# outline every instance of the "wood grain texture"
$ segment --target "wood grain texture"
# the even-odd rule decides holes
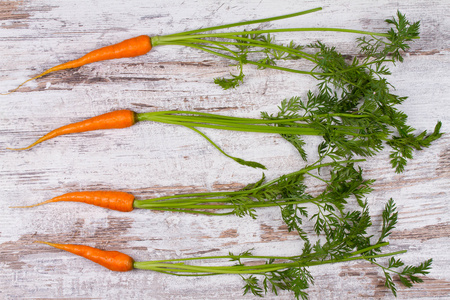
[[[205,255],[218,255],[255,248],[255,254],[287,255],[297,253],[302,246],[296,235],[288,232],[277,209],[261,209],[257,221],[249,218],[199,216],[137,210],[126,214],[75,203],[53,204],[28,210],[10,209],[9,206],[31,204],[71,191],[112,189],[131,192],[141,199],[177,193],[238,189],[260,178],[262,172],[233,164],[189,129],[152,123],[143,123],[127,129],[86,133],[54,139],[38,146],[31,151],[13,152],[4,148],[24,146],[46,132],[62,125],[116,109],[130,109],[140,112],[158,110],[194,110],[246,117],[258,117],[260,111],[274,112],[281,99],[297,95],[302,96],[316,84],[313,78],[270,70],[259,71],[252,67],[246,67],[246,82],[236,90],[224,91],[212,83],[212,78],[226,75],[235,70],[229,62],[185,48],[164,46],[156,49],[146,56],[96,63],[76,69],[54,73],[29,83],[16,93],[0,97],[0,299],[252,299],[242,295],[240,276],[221,276],[193,278],[177,277],[138,270],[124,274],[117,274],[73,255],[32,242],[36,240],[87,244],[105,249],[122,251],[138,260],[166,259]],[[24,0],[20,1],[0,1],[0,92],[5,92],[31,76],[54,65],[79,57],[87,51],[142,34],[156,35],[288,13],[318,6],[313,0],[245,1],[194,1],[80,0],[74,1]],[[430,148],[417,154],[402,174],[395,174],[388,165],[388,150],[364,164],[366,177],[376,179],[375,190],[368,199],[375,223],[381,221],[380,212],[386,201],[394,197],[399,211],[398,229],[391,237],[391,250],[408,249],[402,258],[407,264],[433,257],[433,270],[425,282],[410,289],[399,288],[398,299],[450,299],[450,219],[449,215],[450,165],[450,139],[447,134]],[[421,21],[421,39],[414,43],[403,64],[395,66],[390,80],[399,94],[410,97],[401,108],[410,116],[410,123],[419,130],[431,129],[437,120],[443,121],[443,132],[450,132],[450,6],[448,0],[374,1],[326,1],[319,3],[325,10],[314,14],[278,22],[279,27],[340,27],[379,31],[387,29],[383,20],[393,15],[399,9],[412,19]],[[355,262],[312,269],[316,284],[309,289],[310,299],[394,299],[384,287],[380,270],[366,263]],[[276,135],[221,132],[206,129],[207,134],[230,154],[263,163],[269,168],[265,175],[271,179],[304,166],[292,146]],[[344,54],[355,55],[354,35],[329,33],[280,34],[281,43],[295,38],[305,44],[320,39],[335,46]],[[307,138],[309,153],[313,156],[318,139]],[[277,299],[292,299],[291,293],[281,293]]]

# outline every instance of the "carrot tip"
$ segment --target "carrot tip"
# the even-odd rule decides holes
[[[45,244],[49,246],[51,246],[57,248],[58,244],[50,243],[51,242],[39,241],[35,241],[32,243],[36,243]]]
[[[48,245],[52,246],[52,243],[47,242],[43,241],[33,241],[33,243],[47,244]]]
[[[26,147],[20,148],[11,148],[7,147],[6,149],[8,150],[17,151],[27,150],[33,147],[39,143],[37,142],[34,143]]]
[[[38,77],[34,77],[22,83],[15,88],[5,93],[1,93],[0,95],[8,95],[13,93],[17,91],[17,90],[28,82]]]
[[[17,148],[11,148],[7,147],[6,149],[8,150],[17,151],[26,150],[31,148],[32,147]]]
[[[22,206],[10,206],[10,208],[30,208],[38,206],[49,203],[54,202],[54,200],[53,202],[51,198],[50,200],[49,200],[42,202],[30,205]]]
[[[38,205],[40,204],[35,204],[37,205],[22,206],[11,206],[8,208],[30,208]]]
[[[21,87],[29,81],[31,80],[32,79],[28,80],[19,85],[15,88],[5,93],[1,93],[0,95],[7,95],[11,94],[15,92]]]
[[[57,68],[55,67],[52,68],[47,70],[33,77],[28,79],[20,84],[15,88],[10,91],[5,93],[1,93],[0,95],[8,95],[13,93],[16,92],[16,91],[27,83],[31,81],[39,78],[55,70]]]

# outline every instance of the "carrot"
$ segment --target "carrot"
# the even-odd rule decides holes
[[[282,290],[293,293],[298,300],[300,294],[306,300],[308,295],[306,291],[314,282],[314,278],[309,270],[310,267],[318,267],[323,265],[350,262],[358,260],[369,260],[382,269],[386,277],[390,279],[391,274],[397,274],[405,278],[401,282],[406,286],[411,287],[415,283],[423,281],[416,275],[427,275],[431,269],[432,259],[427,260],[416,266],[412,265],[405,266],[401,259],[393,256],[404,254],[407,250],[401,250],[393,252],[383,253],[381,248],[388,246],[389,242],[366,243],[357,248],[353,247],[341,248],[342,240],[338,241],[324,249],[319,242],[313,247],[305,248],[301,254],[294,256],[253,255],[250,250],[237,254],[230,253],[227,255],[201,256],[172,259],[145,261],[135,261],[128,255],[115,251],[106,251],[87,246],[68,244],[57,244],[40,241],[36,242],[51,246],[84,257],[113,271],[126,272],[134,269],[152,271],[175,276],[206,276],[232,274],[240,276],[244,282],[244,295],[251,291],[255,296],[264,297],[263,290],[270,290],[276,295]],[[330,251],[339,251],[344,254],[337,257],[324,256]],[[376,259],[390,257],[388,266],[381,265]],[[349,225],[351,230],[361,227],[361,223]],[[393,282],[388,286],[395,293],[395,286]],[[265,277],[264,281],[257,280],[256,276]],[[238,264],[230,265],[228,261],[237,261]],[[204,264],[196,264],[200,259]],[[345,241],[348,237],[339,237]],[[225,264],[220,261],[227,260]],[[370,221],[366,226],[371,226]],[[251,263],[245,260],[251,259]]]
[[[135,112],[128,110],[118,110],[93,117],[89,119],[79,122],[66,125],[56,129],[52,131],[40,138],[35,142],[28,146],[23,148],[7,148],[13,150],[26,150],[42,142],[56,137],[62,135],[73,133],[83,132],[95,130],[108,129],[113,129],[124,128],[129,127],[135,124]]]
[[[118,211],[124,212],[128,212],[133,210],[134,196],[128,193],[119,191],[84,191],[82,192],[73,192],[58,196],[46,201],[36,204],[28,206],[15,206],[12,208],[28,208],[38,206],[44,204],[63,201],[78,202],[84,203]]]
[[[177,46],[189,47],[217,57],[224,58],[234,61],[238,67],[238,75],[231,74],[232,78],[215,78],[214,82],[224,89],[237,88],[244,80],[243,65],[248,64],[264,69],[269,68],[281,71],[327,78],[331,79],[342,76],[340,71],[323,67],[321,59],[321,53],[312,53],[303,50],[308,48],[316,52],[318,44],[314,43],[305,47],[298,45],[292,41],[286,45],[276,43],[273,34],[285,32],[321,32],[325,31],[368,35],[381,44],[375,49],[382,51],[377,54],[377,60],[384,61],[384,53],[395,53],[393,60],[403,60],[397,52],[410,48],[405,42],[411,41],[418,38],[419,21],[413,24],[398,12],[399,20],[391,19],[385,20],[389,24],[405,24],[401,28],[397,26],[398,33],[392,28],[387,33],[383,33],[341,28],[323,27],[289,28],[264,29],[258,28],[234,31],[222,30],[261,23],[265,23],[294,17],[320,11],[321,7],[278,16],[209,27],[172,34],[155,36],[142,35],[122,42],[118,44],[95,50],[80,58],[52,68],[26,81],[13,90],[3,95],[10,94],[27,82],[55,71],[79,67],[86,64],[98,61],[126,57],[131,57],[145,54],[157,46]],[[318,65],[308,70],[279,66],[278,61],[303,59]],[[367,66],[366,62],[351,68],[352,71],[357,71]],[[392,41],[394,35],[399,40]],[[380,45],[387,48],[382,50]]]
[[[324,194],[334,189],[328,187],[323,193],[316,197],[299,191],[299,187],[304,185],[305,174],[315,177],[318,177],[310,172],[328,167],[338,168],[347,170],[343,174],[352,174],[351,181],[346,179],[342,175],[336,177],[338,182],[329,181],[329,187],[333,184],[339,185],[345,180],[349,186],[359,186],[363,189],[369,189],[370,180],[361,181],[361,177],[353,175],[357,172],[353,167],[355,162],[364,162],[364,158],[357,160],[334,161],[326,163],[319,161],[294,172],[283,175],[266,183],[264,175],[258,182],[245,185],[243,189],[232,191],[222,191],[178,194],[140,200],[135,199],[133,195],[125,192],[109,191],[75,192],[65,194],[37,204],[26,206],[14,206],[10,208],[29,208],[60,201],[75,201],[124,212],[128,212],[137,209],[144,209],[160,211],[167,211],[216,216],[233,215],[240,217],[247,215],[253,218],[257,217],[255,209],[267,207],[278,207],[283,211],[289,206],[304,205],[308,203],[316,204],[320,198],[322,206],[324,202]],[[291,197],[296,192],[296,198]]]
[[[91,247],[83,245],[65,244],[59,244],[51,243],[40,241],[35,242],[49,245],[58,249],[64,250],[83,257],[88,259],[103,266],[113,271],[125,272],[133,269],[134,260],[129,256],[123,253],[116,251],[106,251]]]
[[[48,74],[52,72],[79,67],[88,64],[99,61],[144,55],[152,49],[152,45],[150,37],[146,35],[143,35],[125,40],[119,43],[94,50],[78,59],[74,60],[58,65],[47,70],[38,75],[27,80],[9,92],[0,95],[7,95],[12,93],[28,82]]]

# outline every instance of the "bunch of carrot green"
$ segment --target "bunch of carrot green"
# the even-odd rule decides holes
[[[84,257],[113,271],[125,272],[135,269],[149,270],[176,276],[204,276],[230,274],[239,274],[244,282],[244,294],[251,292],[258,297],[270,291],[276,294],[283,290],[293,292],[296,298],[308,299],[307,289],[315,282],[309,268],[326,264],[363,260],[380,267],[385,277],[385,285],[396,295],[396,286],[392,275],[398,276],[403,284],[409,287],[424,280],[417,275],[427,275],[431,267],[432,259],[427,260],[417,265],[405,265],[397,256],[403,254],[406,250],[383,253],[382,249],[390,244],[387,239],[395,227],[398,217],[395,205],[392,199],[387,202],[382,214],[382,225],[377,238],[367,232],[373,227],[367,204],[363,199],[372,190],[371,185],[375,180],[363,179],[361,169],[355,168],[354,162],[337,162],[320,166],[323,170],[331,166],[331,178],[326,181],[326,186],[321,194],[315,197],[305,192],[305,186],[300,176],[314,168],[308,167],[299,172],[284,176],[268,184],[256,183],[236,192],[178,195],[153,199],[167,208],[163,210],[220,215],[222,213],[208,213],[208,209],[220,210],[229,208],[220,203],[227,203],[234,207],[232,213],[239,216],[248,215],[256,217],[253,209],[275,205],[280,206],[282,216],[290,231],[297,231],[303,243],[303,247],[297,256],[254,255],[251,251],[234,254],[148,261],[137,262],[127,254],[115,251],[106,251],[83,245],[63,244],[40,242]],[[186,206],[196,205],[195,200],[205,201],[204,197],[214,197],[219,205],[210,204],[198,207],[193,210],[186,210],[182,202],[174,202],[170,200],[189,201]],[[301,228],[304,222],[313,222],[314,234],[309,234]],[[151,205],[153,201],[144,200],[141,208],[162,209]],[[376,260],[391,257],[386,265]],[[357,199],[358,207],[354,210],[353,199]],[[192,264],[196,261],[202,261],[204,265]],[[214,262],[214,266],[207,265]]]
[[[340,202],[345,203],[347,197],[354,196],[361,202],[363,195],[371,191],[371,180],[363,180],[362,171],[355,168],[354,164],[365,160],[349,160],[345,161],[336,161],[325,163],[316,162],[299,170],[265,182],[265,175],[257,182],[249,184],[239,191],[219,192],[210,192],[172,195],[138,201],[132,194],[120,191],[95,191],[73,192],[58,196],[46,201],[37,204],[26,206],[15,206],[19,208],[28,208],[56,202],[79,202],[119,211],[128,212],[134,209],[144,209],[214,215],[235,215],[241,217],[246,215],[256,218],[255,208],[272,207],[280,207],[283,211],[289,206],[297,206],[301,204],[313,204],[320,207],[325,203],[337,206]],[[331,175],[329,180],[322,179],[327,186],[319,196],[312,196],[306,192],[305,175],[317,179],[320,175],[317,170],[332,166]],[[296,226],[297,230],[301,230],[300,226]],[[339,193],[334,192],[339,189]]]
[[[262,119],[242,118],[190,111],[160,111],[144,113],[138,113],[128,110],[121,110],[104,114],[90,119],[61,127],[49,133],[27,147],[16,150],[28,149],[44,141],[61,135],[92,130],[119,128],[125,128],[142,121],[151,121],[184,126],[200,134],[223,154],[241,164],[264,169],[265,166],[257,162],[249,161],[229,155],[197,128],[211,128],[225,130],[280,134],[297,148],[302,157],[306,161],[306,154],[303,148],[304,142],[301,136],[308,135],[322,136],[323,140],[318,149],[321,156],[332,155],[336,159],[346,159],[356,155],[370,157],[382,150],[385,144],[392,148],[391,157],[392,166],[399,172],[403,170],[407,162],[412,156],[413,150],[419,150],[429,146],[435,140],[441,136],[440,130],[441,122],[437,123],[433,132],[428,135],[426,131],[414,135],[414,128],[407,124],[407,116],[396,107],[408,98],[392,94],[393,87],[384,76],[390,74],[387,63],[403,62],[401,51],[409,48],[407,42],[418,37],[419,23],[410,23],[402,13],[397,13],[397,18],[386,20],[393,28],[377,37],[372,33],[370,39],[362,38],[357,39],[363,59],[355,58],[349,61],[334,48],[319,42],[306,46],[316,51],[309,55],[314,58],[316,72],[312,75],[319,80],[317,91],[308,91],[306,99],[294,97],[282,101],[277,115],[272,115],[265,112],[261,113]]]
[[[130,211],[136,208],[213,215],[228,215],[257,217],[256,210],[265,207],[278,207],[289,231],[297,231],[304,247],[297,256],[254,255],[249,251],[238,254],[140,262],[136,262],[128,255],[115,251],[105,251],[86,246],[43,242],[48,245],[80,255],[115,271],[142,269],[180,276],[202,276],[224,274],[238,274],[244,279],[244,294],[250,292],[259,297],[270,291],[276,294],[281,290],[292,291],[297,299],[307,299],[307,287],[315,282],[308,268],[325,264],[364,260],[380,267],[385,277],[385,285],[396,295],[393,273],[408,287],[423,280],[416,276],[428,274],[431,264],[431,259],[416,266],[407,266],[395,256],[406,251],[382,253],[381,249],[388,245],[387,238],[395,227],[398,215],[392,199],[387,202],[382,214],[382,224],[379,237],[375,239],[367,233],[373,225],[365,198],[372,190],[373,180],[363,178],[362,169],[355,165],[363,160],[357,157],[372,157],[388,145],[391,149],[391,163],[396,172],[403,172],[408,159],[413,158],[413,152],[427,147],[442,135],[439,121],[430,135],[425,131],[415,134],[415,129],[407,124],[407,116],[396,107],[408,99],[392,93],[393,86],[384,77],[390,74],[388,63],[403,62],[402,53],[419,34],[419,22],[411,23],[399,11],[396,17],[385,21],[392,27],[385,33],[333,28],[293,28],[216,32],[220,30],[294,17],[320,10],[316,9],[270,18],[236,23],[162,36],[142,36],[96,50],[79,59],[56,66],[30,79],[35,79],[55,71],[78,67],[95,61],[143,55],[156,46],[167,45],[187,46],[236,62],[240,73],[229,78],[216,78],[215,82],[225,89],[238,87],[244,80],[243,65],[250,64],[262,69],[267,68],[313,76],[318,80],[317,90],[307,92],[306,98],[294,97],[281,101],[278,114],[261,113],[261,118],[244,118],[189,111],[161,111],[138,113],[128,110],[115,111],[55,129],[27,147],[14,150],[24,150],[61,135],[87,131],[130,127],[138,122],[149,121],[186,126],[202,136],[223,154],[241,164],[264,169],[262,164],[229,155],[197,128],[205,128],[273,134],[279,134],[296,148],[303,160],[308,161],[302,136],[309,135],[321,136],[323,140],[318,146],[319,160],[297,171],[266,182],[265,178],[238,191],[197,193],[167,196],[138,201],[129,193],[113,191],[72,192],[29,207],[60,201],[78,201],[120,211]],[[349,60],[335,49],[320,42],[302,46],[292,42],[286,45],[275,43],[272,33],[295,31],[329,31],[353,33],[363,35],[357,41],[361,54]],[[323,191],[316,195],[308,194],[304,179],[307,175],[319,179],[324,183]],[[310,70],[300,70],[277,65],[280,61],[305,59],[314,65]],[[218,261],[229,259],[230,263],[219,266],[192,265],[195,260]],[[314,233],[308,234],[303,227],[304,222],[313,222]],[[384,257],[390,257],[386,267],[376,260]]]
[[[216,56],[229,59],[238,63],[239,69],[239,75],[232,75],[231,79],[215,78],[215,82],[225,89],[237,87],[243,80],[244,76],[242,66],[246,64],[251,64],[256,66],[260,69],[270,68],[290,72],[315,76],[340,76],[337,70],[330,70],[316,71],[316,66],[309,70],[299,70],[276,65],[278,61],[305,59],[315,64],[320,64],[320,59],[317,55],[306,52],[303,48],[315,48],[315,45],[301,46],[292,42],[287,45],[277,44],[271,34],[285,32],[330,31],[345,33],[361,34],[369,36],[382,46],[386,46],[386,54],[394,51],[394,60],[401,57],[398,51],[407,49],[408,45],[404,42],[418,37],[418,22],[411,25],[411,30],[400,32],[391,31],[384,33],[370,32],[359,30],[336,28],[298,28],[256,29],[236,31],[218,32],[218,30],[269,22],[303,15],[319,11],[323,8],[319,7],[312,9],[275,17],[234,23],[188,31],[180,33],[152,37],[144,35],[129,39],[119,43],[101,48],[88,53],[82,57],[53,67],[27,80],[11,91],[3,94],[4,95],[17,91],[21,86],[30,81],[60,70],[76,68],[95,62],[120,58],[141,56],[149,52],[153,47],[167,45],[176,45],[194,48]],[[367,61],[368,66],[377,63]],[[251,60],[249,56],[256,56]],[[383,42],[382,37],[388,40]],[[404,24],[394,24],[403,26]]]

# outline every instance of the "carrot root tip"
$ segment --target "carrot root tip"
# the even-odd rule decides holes
[[[34,204],[36,205],[21,206],[11,206],[8,208],[31,208],[39,205],[41,204]]]
[[[47,244],[48,245],[52,246],[52,243],[47,242],[43,241],[33,241],[33,243]]]

